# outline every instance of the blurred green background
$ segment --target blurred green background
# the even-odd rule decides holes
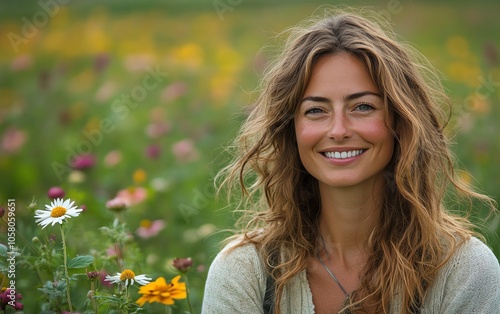
[[[104,204],[123,189],[146,189],[147,197],[127,211],[125,218],[136,242],[142,271],[155,277],[171,275],[170,260],[175,257],[193,257],[194,265],[190,273],[193,307],[199,312],[208,266],[220,248],[219,243],[228,233],[222,230],[232,227],[235,217],[225,202],[214,198],[213,176],[227,160],[224,150],[236,132],[242,118],[243,107],[252,102],[262,69],[274,52],[275,35],[311,15],[323,4],[340,4],[339,2],[238,0],[161,1],[157,0],[129,1],[1,1],[0,9],[0,205],[5,207],[8,199],[16,198],[17,246],[30,248],[32,236],[41,234],[28,207],[34,197],[40,209],[50,202],[46,194],[50,187],[59,186],[78,204],[86,206],[86,211],[71,221],[68,235],[71,256],[106,249],[106,240],[97,229],[113,220],[113,215]],[[498,1],[387,1],[349,1],[349,5],[356,7],[369,6],[382,11],[391,21],[396,32],[423,53],[441,73],[455,107],[449,130],[464,178],[498,201],[500,197],[500,135],[498,123],[500,116],[500,25]],[[24,295],[25,313],[35,313],[40,306],[39,282],[19,264],[16,289]],[[500,256],[498,217],[482,223],[482,231],[496,255]],[[163,220],[166,226],[158,235],[144,239],[134,231],[154,220]],[[88,168],[76,169],[71,160],[78,154],[90,154],[93,159]],[[42,235],[59,232],[56,227],[47,227]],[[473,219],[486,217],[480,207]],[[87,293],[84,288],[73,293]],[[1,241],[7,242],[3,232]]]

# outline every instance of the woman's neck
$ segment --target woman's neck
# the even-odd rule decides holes
[[[370,187],[362,186],[343,188],[335,188],[320,186],[321,204],[321,211],[319,220],[320,232],[325,242],[327,251],[347,266],[352,263],[354,259],[359,261],[360,254],[364,254],[364,245],[373,230],[377,225],[380,213],[381,203],[381,184],[373,184]]]

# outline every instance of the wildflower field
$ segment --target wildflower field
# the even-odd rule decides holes
[[[245,107],[255,99],[262,70],[274,54],[277,34],[314,13],[321,4],[340,4],[332,1],[196,0],[93,1],[42,0],[38,1],[3,1],[0,5],[0,211],[0,276],[3,288],[0,295],[0,310],[9,313],[19,310],[28,313],[165,313],[200,313],[207,269],[237,217],[223,198],[216,199],[213,177],[229,158],[225,151],[245,115]],[[368,5],[382,11],[392,23],[397,33],[423,53],[441,72],[454,106],[447,132],[452,135],[461,175],[496,200],[500,200],[500,21],[497,15],[500,5],[497,1],[386,1],[349,1],[354,6]],[[472,215],[496,255],[500,258],[499,219],[495,216],[485,219],[488,213],[478,206]]]

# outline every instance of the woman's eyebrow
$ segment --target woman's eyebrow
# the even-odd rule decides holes
[[[331,100],[329,98],[318,96],[307,96],[302,99],[301,102],[302,103],[306,101],[318,102],[325,103],[331,103]]]
[[[362,97],[370,95],[382,98],[382,97],[379,93],[370,91],[362,91],[356,93],[350,94],[343,97],[343,100],[347,102],[347,101],[351,101]],[[320,96],[307,96],[302,99],[301,102],[302,103],[306,101],[318,102],[323,103],[329,103],[333,102],[329,98]]]
[[[360,98],[364,96],[371,95],[381,98],[383,97],[379,94],[380,93],[369,91],[363,91],[348,95],[347,95],[343,98],[345,102],[346,101],[351,101]]]

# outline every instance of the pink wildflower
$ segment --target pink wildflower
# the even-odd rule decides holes
[[[75,157],[72,161],[72,168],[76,170],[82,170],[91,168],[95,166],[96,162],[96,158],[92,155],[80,155]]]
[[[174,144],[172,148],[173,153],[175,156],[178,162],[181,163],[189,162],[197,160],[199,158],[199,154],[194,145],[193,141],[190,139],[184,139]]]
[[[149,124],[146,130],[146,134],[151,138],[158,138],[168,133],[171,129],[171,125],[164,121],[159,121]]]
[[[2,138],[1,145],[0,149],[8,153],[13,154],[18,152],[23,146],[26,141],[27,137],[26,132],[14,127],[9,127],[4,133]]]
[[[109,167],[112,167],[118,164],[122,159],[122,155],[120,151],[114,150],[112,151],[111,151],[105,156],[104,161],[105,165]]]
[[[151,221],[146,219],[141,221],[140,226],[136,231],[137,235],[142,238],[145,239],[153,237],[157,235],[163,229],[164,229],[165,224],[163,220],[157,220]]]
[[[120,212],[128,208],[129,206],[128,200],[127,200],[120,198],[116,197],[106,202],[106,207],[110,210],[114,212]]]
[[[7,312],[6,309],[7,305],[13,306],[15,310],[22,310],[24,306],[19,300],[22,300],[22,296],[20,293],[16,293],[16,291],[9,289],[11,288],[4,289],[6,288],[2,288],[2,293],[0,293],[0,310]]]
[[[29,55],[20,55],[12,60],[11,64],[11,68],[13,72],[16,72],[24,70],[28,68],[32,65],[33,61],[33,58]]]
[[[147,191],[145,188],[139,187],[129,187],[129,188],[121,190],[118,192],[115,198],[119,199],[125,202],[130,206],[136,205],[142,202],[143,201],[147,198]]]
[[[176,99],[183,95],[187,92],[187,84],[179,81],[172,84],[165,88],[162,92],[161,97],[163,101],[168,102]]]
[[[156,159],[160,156],[161,152],[161,147],[158,145],[151,145],[147,147],[145,152],[147,157],[150,159]]]

